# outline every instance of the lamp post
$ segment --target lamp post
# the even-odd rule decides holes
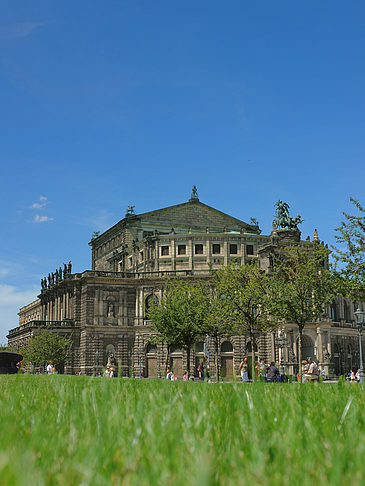
[[[161,379],[161,375],[160,358],[160,350],[157,346],[156,350],[157,356],[158,371],[157,373],[158,379]]]
[[[143,348],[140,344],[138,347],[139,364],[139,378],[142,378],[141,359],[142,361],[142,350]]]
[[[98,374],[98,365],[99,357],[99,353],[98,349],[96,349],[95,354],[96,363],[96,367],[95,376],[99,375]]]
[[[281,331],[276,339],[276,343],[280,350],[280,373],[282,377],[285,373],[284,364],[284,355],[283,351],[286,346],[288,345],[288,339],[285,335],[283,331]]]
[[[356,321],[358,328],[359,346],[360,362],[360,383],[365,383],[365,379],[363,365],[362,352],[362,348],[361,335],[364,322],[364,311],[361,311],[359,307],[358,307],[356,311],[354,313]]]

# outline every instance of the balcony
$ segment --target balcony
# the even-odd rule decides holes
[[[46,328],[74,327],[75,325],[73,319],[66,319],[62,320],[53,321],[39,320],[33,320],[23,324],[9,331],[8,337],[28,329],[41,328]]]

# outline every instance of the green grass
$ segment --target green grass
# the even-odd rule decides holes
[[[4,376],[0,377],[0,419],[1,435],[0,458],[0,484],[33,486],[52,485],[200,485],[233,485],[237,484],[294,486],[298,484],[319,485],[365,484],[365,388],[356,384],[329,385],[267,384],[219,384],[77,377],[55,376]]]

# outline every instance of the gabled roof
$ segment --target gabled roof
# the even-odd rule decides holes
[[[223,228],[240,231],[242,228],[246,232],[255,233],[259,232],[257,226],[250,225],[240,220],[220,211],[197,200],[191,200],[188,202],[136,215],[138,219],[142,222],[159,223],[171,225],[172,227],[177,226],[189,228],[195,228],[197,227],[214,229],[223,231]]]
[[[201,202],[197,199],[190,199],[190,201],[183,203],[139,214],[127,214],[124,218],[97,237],[91,240],[90,245],[101,242],[109,235],[118,228],[124,225],[130,226],[142,224],[154,225],[165,225],[171,228],[202,229],[208,228],[213,231],[223,232],[224,228],[228,231],[236,231],[240,232],[243,228],[244,233],[260,234],[259,226],[250,225],[240,220],[218,210]]]

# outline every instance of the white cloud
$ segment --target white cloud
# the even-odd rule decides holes
[[[93,230],[103,232],[117,222],[114,220],[112,214],[104,210],[100,210],[91,217],[83,219],[81,223],[89,226]]]
[[[5,337],[9,330],[17,326],[18,324],[18,318],[17,314],[20,307],[24,306],[37,299],[37,296],[40,291],[39,287],[35,287],[22,290],[14,286],[2,284],[0,284],[0,344],[7,342]]]
[[[0,264],[0,278],[2,278],[6,276],[10,273],[10,269],[8,268],[2,268],[1,266],[1,262]]]
[[[54,218],[53,218],[46,216],[36,215],[34,218],[34,222],[38,223],[42,223],[47,222],[54,221]]]
[[[0,284],[0,307],[4,306],[7,307],[11,306],[16,305],[20,307],[28,304],[32,301],[36,299],[40,291],[39,287],[23,290],[21,290],[14,286],[5,284]]]
[[[45,25],[45,22],[24,22],[15,24],[3,27],[0,31],[0,35],[7,38],[23,38],[29,35],[35,30]]]
[[[48,198],[44,196],[40,196],[39,199],[39,201],[34,203],[29,207],[32,209],[39,209],[45,207],[48,203]]]

